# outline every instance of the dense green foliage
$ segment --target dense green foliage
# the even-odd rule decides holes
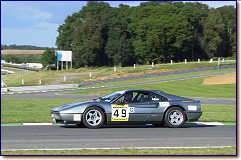
[[[29,45],[15,45],[17,44],[9,45],[5,45],[1,44],[1,50],[9,49],[13,49],[26,50],[42,50],[47,48],[45,47],[40,47]]]
[[[5,62],[19,63],[17,64],[24,63],[40,63],[41,61],[41,54],[9,54],[5,55],[1,54],[1,59],[7,61]]]
[[[42,55],[41,56],[41,62],[45,68],[46,66],[50,67],[49,66],[56,63],[57,59],[55,55],[55,53],[54,49],[48,48],[46,48],[46,49]]]
[[[215,9],[209,8],[206,4],[202,4],[197,2],[169,2],[159,1],[145,2],[136,7],[131,7],[122,4],[117,7],[110,7],[108,3],[102,2],[94,2],[89,1],[87,5],[83,7],[80,11],[69,16],[65,19],[65,23],[58,28],[59,35],[56,41],[59,50],[73,50],[73,62],[75,67],[86,66],[100,66],[107,65],[112,66],[114,65],[127,66],[135,64],[149,64],[152,62],[158,63],[165,62],[169,62],[171,59],[177,62],[186,59],[191,60],[204,59],[208,59],[212,57],[227,57],[236,55],[236,9],[232,6],[226,6]]]

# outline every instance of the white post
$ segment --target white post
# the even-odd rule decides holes
[[[198,59],[198,63],[200,63],[200,59]]]
[[[72,59],[71,61],[71,70],[72,68]]]
[[[114,67],[114,72],[116,72],[116,67]]]
[[[218,67],[220,64],[220,58],[218,58]]]
[[[61,61],[61,70],[63,70],[63,61]]]
[[[42,83],[41,78],[39,81],[40,86]]]
[[[89,75],[90,79],[92,77],[92,73],[90,71]]]
[[[152,69],[154,66],[154,62],[152,62]]]
[[[57,72],[59,69],[59,63],[57,59]]]
[[[66,76],[64,76],[64,81],[66,81]]]
[[[184,63],[186,64],[187,63],[187,59],[186,58]]]
[[[24,79],[22,79],[22,85],[24,85]]]
[[[224,57],[222,60],[223,64],[224,62]]]
[[[173,60],[171,60],[171,65],[173,65]]]
[[[66,71],[68,68],[68,61],[66,61]]]
[[[134,68],[135,70],[136,66],[134,63]]]

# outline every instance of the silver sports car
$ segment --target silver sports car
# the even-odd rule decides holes
[[[51,110],[51,115],[55,123],[57,123],[82,125],[89,128],[98,128],[105,124],[153,124],[158,126],[165,125],[173,128],[182,127],[186,121],[197,121],[202,114],[201,108],[200,101],[195,100],[173,95],[164,92],[159,90],[121,90],[106,96],[86,102],[75,102],[61,106],[55,108]]]

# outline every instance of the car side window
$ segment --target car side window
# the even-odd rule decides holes
[[[124,104],[133,103],[133,100],[136,95],[136,93],[132,92],[127,92],[125,95],[118,99],[115,103],[118,104]]]
[[[133,91],[135,92],[128,92],[123,96],[116,101],[115,103],[118,104],[122,104],[137,103],[148,102],[149,100],[149,96],[148,92],[137,92]]]
[[[115,100],[115,104],[124,104],[124,96],[120,97],[116,102]]]
[[[148,92],[138,92],[138,94],[136,96],[135,98],[134,96],[133,103],[137,103],[148,102],[149,100]]]
[[[168,99],[167,98],[160,95],[154,93],[150,93],[150,100],[151,102],[156,101],[168,101]]]

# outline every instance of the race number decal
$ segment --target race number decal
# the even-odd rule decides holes
[[[113,104],[111,105],[112,109],[112,112],[111,121],[128,121],[129,119],[129,106],[128,104],[124,105],[117,105]]]

